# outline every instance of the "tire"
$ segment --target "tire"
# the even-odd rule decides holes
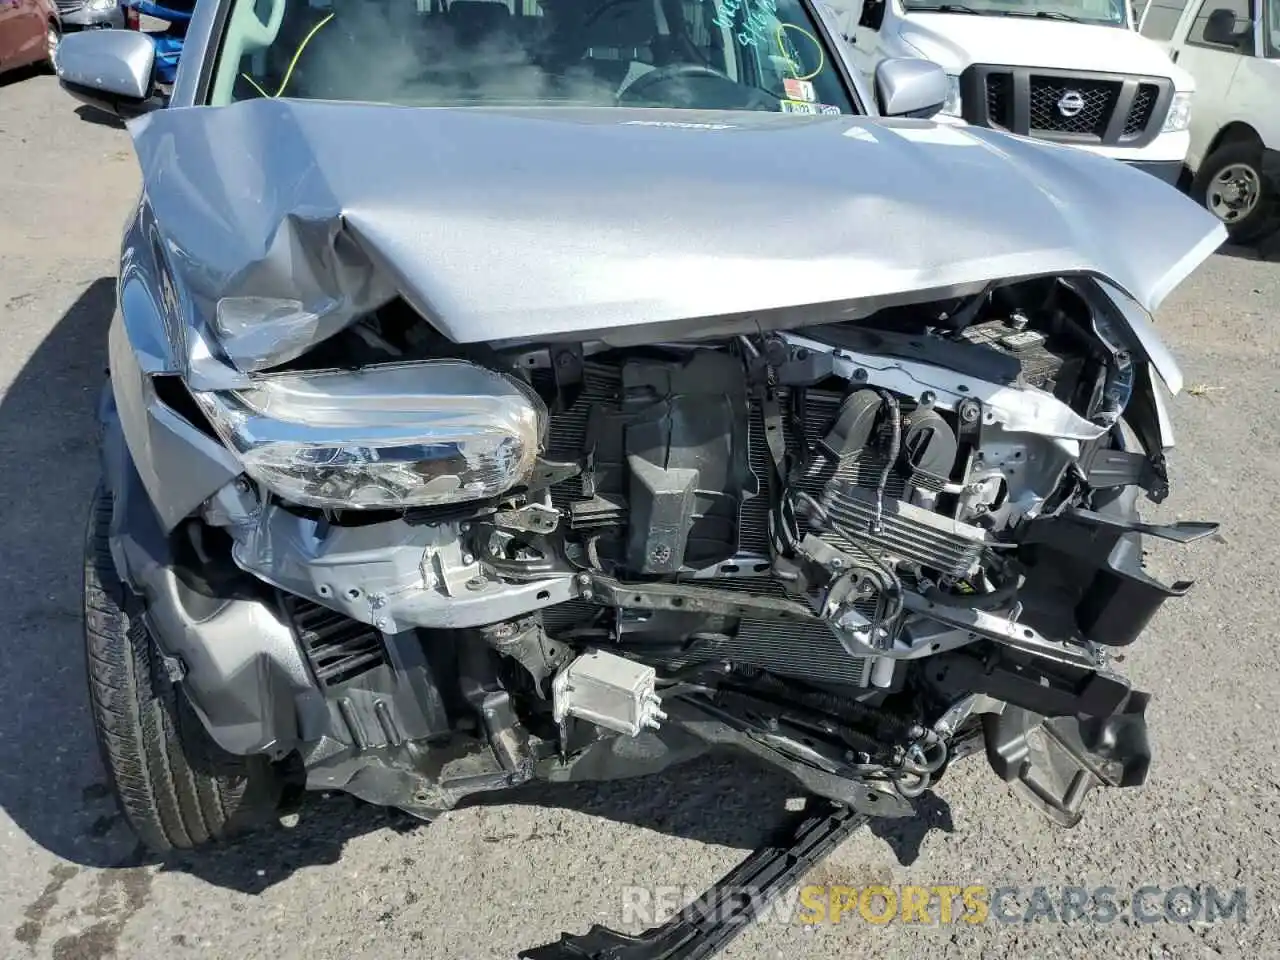
[[[1203,161],[1192,183],[1191,196],[1223,221],[1234,244],[1249,244],[1280,228],[1280,196],[1275,185],[1266,178],[1263,169],[1264,148],[1258,141],[1236,141],[1224,144]],[[1243,184],[1257,190],[1251,204],[1240,198]]]
[[[112,498],[101,486],[95,491],[86,536],[84,572],[84,621],[91,714],[104,765],[122,812],[140,840],[157,855],[230,838],[273,819],[281,792],[281,779],[266,757],[238,757],[221,750],[208,734],[184,696],[167,675],[156,646],[140,616],[140,602],[120,581],[109,549],[107,535],[112,514]]]

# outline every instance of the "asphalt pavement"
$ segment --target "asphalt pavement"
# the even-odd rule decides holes
[[[650,908],[670,910],[733,865],[777,823],[794,788],[780,778],[734,758],[702,761],[665,776],[602,786],[530,789],[458,810],[428,827],[339,797],[316,798],[274,832],[216,852],[155,864],[138,850],[106,790],[87,715],[80,629],[80,543],[96,471],[93,408],[102,381],[120,227],[138,191],[128,134],[62,94],[51,76],[27,75],[0,80],[0,958],[396,958],[502,958],[596,922],[640,930]],[[723,954],[726,958],[937,957],[1280,958],[1278,767],[1275,729],[1280,467],[1280,265],[1219,253],[1174,294],[1156,319],[1183,364],[1189,388],[1173,405],[1179,442],[1172,462],[1173,494],[1154,517],[1222,520],[1221,536],[1188,549],[1154,553],[1155,572],[1199,581],[1188,598],[1169,604],[1120,666],[1155,698],[1149,712],[1155,759],[1145,788],[1097,794],[1078,829],[1057,829],[1014,798],[977,757],[962,762],[922,803],[918,820],[870,828],[847,842],[808,879],[851,904],[838,922],[809,923],[779,913],[749,929]],[[982,923],[974,910],[944,921],[939,908],[883,924],[884,900],[854,904],[867,885],[982,887],[974,896],[992,907]],[[1087,914],[1064,909],[1071,887],[1090,892]],[[1199,907],[1192,923],[1164,907]],[[1114,890],[1114,917],[1095,907]]]

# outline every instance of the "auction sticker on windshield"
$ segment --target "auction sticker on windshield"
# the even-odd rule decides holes
[[[815,102],[817,98],[814,84],[809,81],[792,78],[783,78],[784,89],[788,98],[793,101]]]
[[[820,114],[833,115],[839,115],[841,112],[838,106],[825,104],[804,102],[793,100],[780,100],[780,110],[785,113],[808,114],[815,115]]]

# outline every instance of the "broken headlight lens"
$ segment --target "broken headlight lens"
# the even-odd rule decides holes
[[[271,367],[296,357],[317,341],[334,332],[341,324],[330,316],[337,305],[330,300],[320,309],[307,309],[301,301],[284,298],[243,296],[222,298],[217,303],[213,324],[222,350],[237,369],[249,373]]]
[[[500,494],[518,483],[535,461],[546,420],[545,409],[532,389],[503,374],[463,361],[432,361],[365,368],[360,370],[262,376],[249,390],[192,393],[224,442],[238,455],[247,474],[286,500],[304,506],[335,509],[392,509],[476,500]]]

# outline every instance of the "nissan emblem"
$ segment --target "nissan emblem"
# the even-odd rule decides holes
[[[1066,90],[1057,103],[1058,110],[1063,117],[1070,118],[1078,116],[1086,106],[1084,98],[1080,92],[1073,90]]]

